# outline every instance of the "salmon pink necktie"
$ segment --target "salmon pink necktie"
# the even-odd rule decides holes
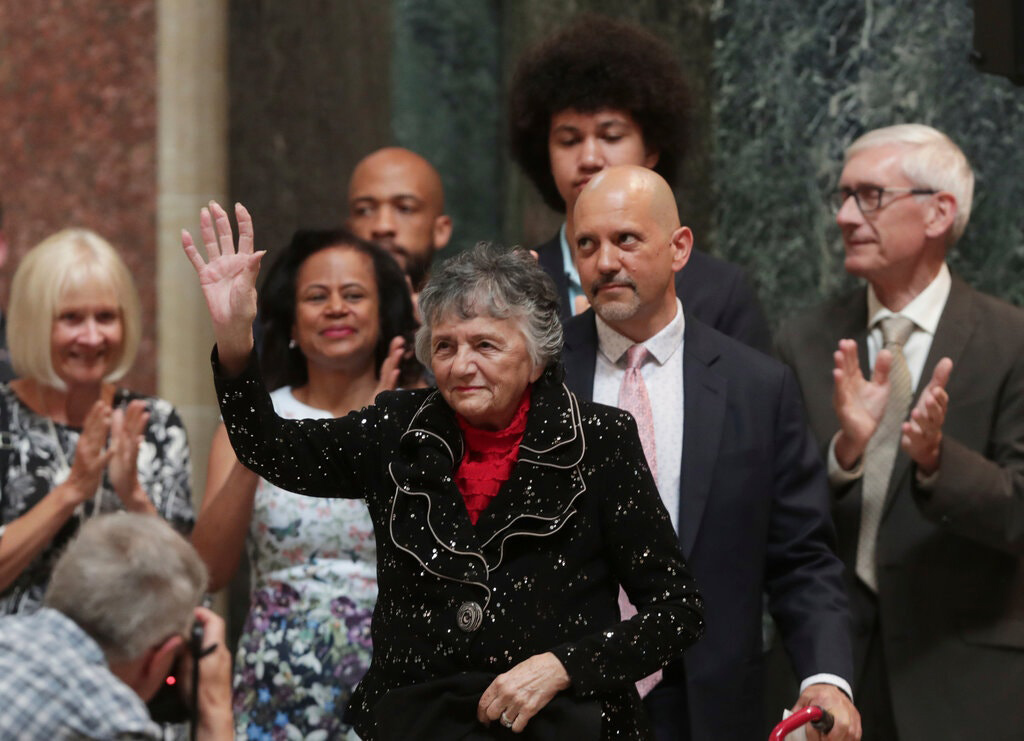
[[[648,352],[644,346],[638,344],[631,346],[627,352],[627,369],[620,389],[618,407],[631,413],[636,421],[643,450],[653,477],[657,478],[656,450],[652,409],[647,389],[640,370],[648,356]],[[635,683],[640,696],[644,698],[661,680],[663,671],[659,670]],[[629,619],[637,613],[636,609],[629,601],[621,586],[618,599],[622,620]]]

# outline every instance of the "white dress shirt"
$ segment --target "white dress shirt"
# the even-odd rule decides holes
[[[679,499],[683,437],[683,340],[685,323],[681,302],[676,298],[676,315],[669,324],[658,333],[643,343],[650,356],[640,370],[652,404],[656,451],[658,489],[675,529],[679,532]],[[635,343],[613,329],[600,318],[596,317],[599,350],[595,368],[593,401],[612,406],[618,406],[619,391],[625,374],[626,352]]]

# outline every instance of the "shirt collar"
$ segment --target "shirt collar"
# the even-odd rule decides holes
[[[676,297],[676,313],[673,319],[658,333],[642,343],[659,365],[664,365],[669,359],[682,345],[685,327],[685,320],[680,300]],[[595,315],[599,349],[612,363],[617,364],[623,360],[628,349],[637,343],[616,331],[601,318]]]
[[[951,289],[951,275],[947,264],[943,263],[938,273],[929,285],[898,313],[914,322],[916,328],[934,335],[943,310]],[[869,283],[867,296],[868,306],[868,329],[873,328],[881,320],[896,314],[885,307],[878,298],[873,288]]]

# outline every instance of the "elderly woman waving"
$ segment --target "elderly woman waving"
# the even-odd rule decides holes
[[[528,255],[478,248],[443,264],[419,298],[424,324],[416,335],[416,355],[433,369],[438,388],[381,393],[375,405],[334,420],[285,420],[276,416],[259,378],[250,329],[256,305],[254,284],[262,253],[254,253],[252,222],[244,207],[236,207],[240,236],[236,252],[227,214],[214,203],[200,222],[208,261],[202,258],[186,231],[182,245],[198,273],[218,340],[214,362],[219,401],[231,442],[243,463],[283,488],[317,497],[347,492],[366,499],[377,537],[379,595],[372,621],[374,658],[349,707],[348,718],[364,738],[460,737],[495,722],[539,738],[565,730],[580,738],[643,738],[649,731],[634,683],[680,655],[702,631],[701,601],[647,467],[632,417],[618,410],[579,401],[560,382],[561,335],[554,286]],[[620,583],[639,612],[622,621],[617,600]]]

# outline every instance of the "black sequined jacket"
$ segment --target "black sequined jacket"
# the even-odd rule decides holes
[[[616,409],[579,400],[562,385],[559,371],[550,368],[535,385],[519,455],[508,480],[474,527],[452,475],[463,454],[463,440],[453,412],[436,389],[383,393],[373,406],[334,420],[285,420],[276,416],[252,361],[237,379],[216,378],[219,402],[230,439],[241,462],[268,480],[289,490],[314,496],[359,496],[365,498],[374,524],[378,555],[379,595],[372,623],[374,654],[371,667],[353,695],[346,717],[364,738],[373,738],[372,707],[389,690],[467,671],[500,673],[535,654],[553,651],[572,677],[569,693],[601,702],[604,738],[644,738],[648,724],[632,683],[679,656],[702,632],[702,604],[643,456],[633,417]],[[620,623],[616,597],[620,581],[639,614]]]

